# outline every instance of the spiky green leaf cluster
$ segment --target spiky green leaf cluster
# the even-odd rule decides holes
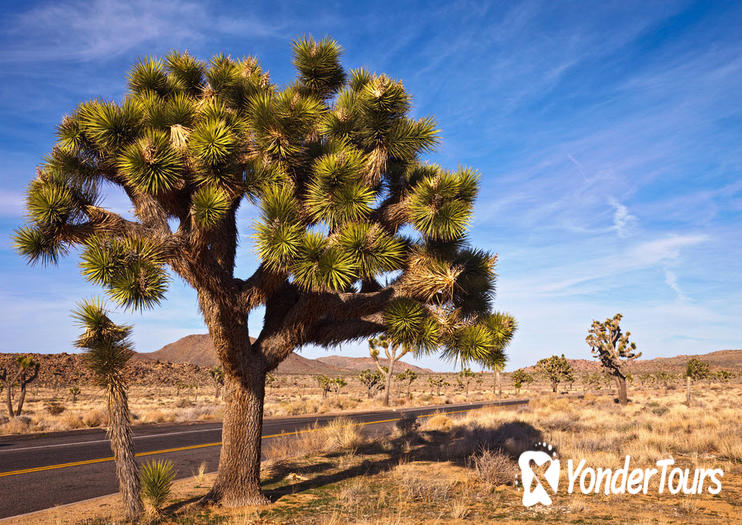
[[[118,166],[120,171],[124,174],[135,189],[144,193],[157,194],[165,192],[174,188],[180,179],[183,163],[180,155],[171,143],[169,138],[164,132],[156,130],[148,130],[144,136],[125,148],[119,160]]]
[[[164,298],[169,278],[162,264],[162,256],[157,246],[147,239],[133,238],[116,239],[109,237],[93,236],[86,241],[80,264],[83,274],[88,280],[105,288],[111,298],[121,305],[132,309],[139,310],[157,305]]]
[[[325,98],[333,94],[341,87],[345,80],[345,72],[339,60],[342,50],[336,42],[328,37],[317,43],[310,35],[293,42],[294,59],[293,63],[299,74],[299,82],[309,93],[319,98]]]
[[[85,351],[84,357],[87,365],[92,371],[97,382],[104,387],[123,383],[124,379],[123,370],[133,354],[130,338],[132,327],[123,325],[117,325],[108,317],[107,312],[102,303],[96,300],[86,300],[79,303],[73,311],[73,317],[84,330],[74,344]]]
[[[445,171],[441,171],[432,176],[427,176],[414,187],[410,198],[409,207],[410,219],[417,229],[424,235],[432,240],[449,241],[459,239],[463,236],[470,220],[478,183],[478,178],[475,173],[466,168],[454,173]]]

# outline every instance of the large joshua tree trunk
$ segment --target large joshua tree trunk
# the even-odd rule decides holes
[[[107,431],[115,460],[116,470],[123,502],[126,509],[128,519],[133,520],[139,517],[143,512],[143,507],[140,495],[140,483],[138,475],[138,468],[134,453],[127,394],[125,386],[118,384],[112,384],[107,387],[109,423]]]
[[[223,424],[222,442],[217,479],[206,499],[219,502],[226,506],[238,506],[264,504],[269,502],[260,489],[260,470],[265,378],[266,371],[261,367],[251,363],[238,373],[225,372],[225,408]]]
[[[626,378],[621,376],[617,376],[616,379],[618,387],[618,400],[621,405],[626,405],[628,402],[627,391]]]
[[[268,365],[262,350],[262,341],[251,342],[248,331],[247,318],[223,300],[202,293],[200,302],[213,344],[224,370],[224,380],[223,395],[225,403],[222,431],[222,442],[217,477],[210,491],[203,499],[203,503],[216,502],[230,507],[270,503],[260,489],[260,467],[265,381]]]

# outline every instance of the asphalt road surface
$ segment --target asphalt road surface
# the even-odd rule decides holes
[[[0,436],[0,519],[12,517],[51,507],[118,492],[118,488],[110,445],[103,429],[19,436]],[[134,430],[135,449],[140,461],[165,457],[175,464],[178,479],[195,475],[201,463],[206,463],[208,472],[216,470],[220,447],[221,423],[195,423],[191,424],[162,424],[137,426]],[[364,431],[377,432],[387,429],[403,417],[428,415],[437,412],[458,413],[493,405],[509,406],[525,404],[528,400],[510,400],[498,402],[490,402],[341,414],[361,424]],[[281,439],[299,433],[315,424],[322,424],[336,418],[338,414],[264,419],[263,440]]]

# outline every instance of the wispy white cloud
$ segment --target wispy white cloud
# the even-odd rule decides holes
[[[155,43],[173,47],[184,47],[200,43],[216,34],[244,34],[253,37],[286,37],[281,24],[276,25],[262,21],[252,15],[221,16],[217,10],[210,9],[208,3],[190,1],[162,0],[155,2],[136,0],[122,2],[115,0],[67,1],[48,2],[6,19],[5,36],[16,44],[4,50],[0,62],[71,60],[84,61],[113,58]]]
[[[608,202],[616,209],[613,216],[613,226],[618,236],[622,238],[630,236],[635,228],[638,221],[636,217],[630,214],[627,207],[611,197]]]
[[[4,189],[0,188],[0,217],[22,217],[25,212],[25,198],[23,194],[19,192]]]

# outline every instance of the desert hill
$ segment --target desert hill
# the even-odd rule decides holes
[[[350,357],[344,356],[332,355],[330,356],[317,358],[316,361],[341,369],[354,372],[359,372],[365,369],[375,369],[375,365],[373,359],[369,357]],[[402,372],[409,369],[419,374],[431,374],[435,372],[427,368],[422,368],[405,362],[400,360],[395,363],[394,372]],[[386,359],[380,358],[380,364],[385,366]]]
[[[137,354],[137,358],[146,360],[176,363],[188,363],[204,367],[211,367],[217,364],[215,351],[208,334],[192,334],[184,337],[154,352]],[[309,359],[293,353],[279,365],[275,372],[279,374],[291,374],[300,375],[305,374],[328,375],[337,375],[356,370],[347,370],[343,367],[338,367],[320,360]],[[373,362],[368,367],[374,367]]]
[[[161,385],[174,384],[176,380],[188,385],[209,385],[211,381],[207,370],[196,365],[184,363],[157,362],[146,360],[132,359],[127,367],[126,375],[129,382],[139,385]],[[22,354],[33,356],[34,360],[40,363],[39,376],[34,384],[53,387],[63,387],[68,385],[89,384],[93,382],[93,376],[85,364],[83,354],[70,354],[66,353],[48,354],[34,354]],[[9,371],[13,371],[17,369],[15,361],[20,354],[0,353],[0,369],[5,368]]]
[[[721,350],[705,354],[683,355],[671,357],[664,357],[649,359],[637,359],[629,364],[629,370],[633,373],[654,373],[659,372],[680,373],[684,371],[687,361],[692,358],[697,358],[709,363],[712,370],[724,369],[742,371],[742,350]],[[590,373],[600,371],[600,364],[597,360],[577,359],[567,359],[577,373]],[[533,370],[535,366],[528,366],[525,370]]]

